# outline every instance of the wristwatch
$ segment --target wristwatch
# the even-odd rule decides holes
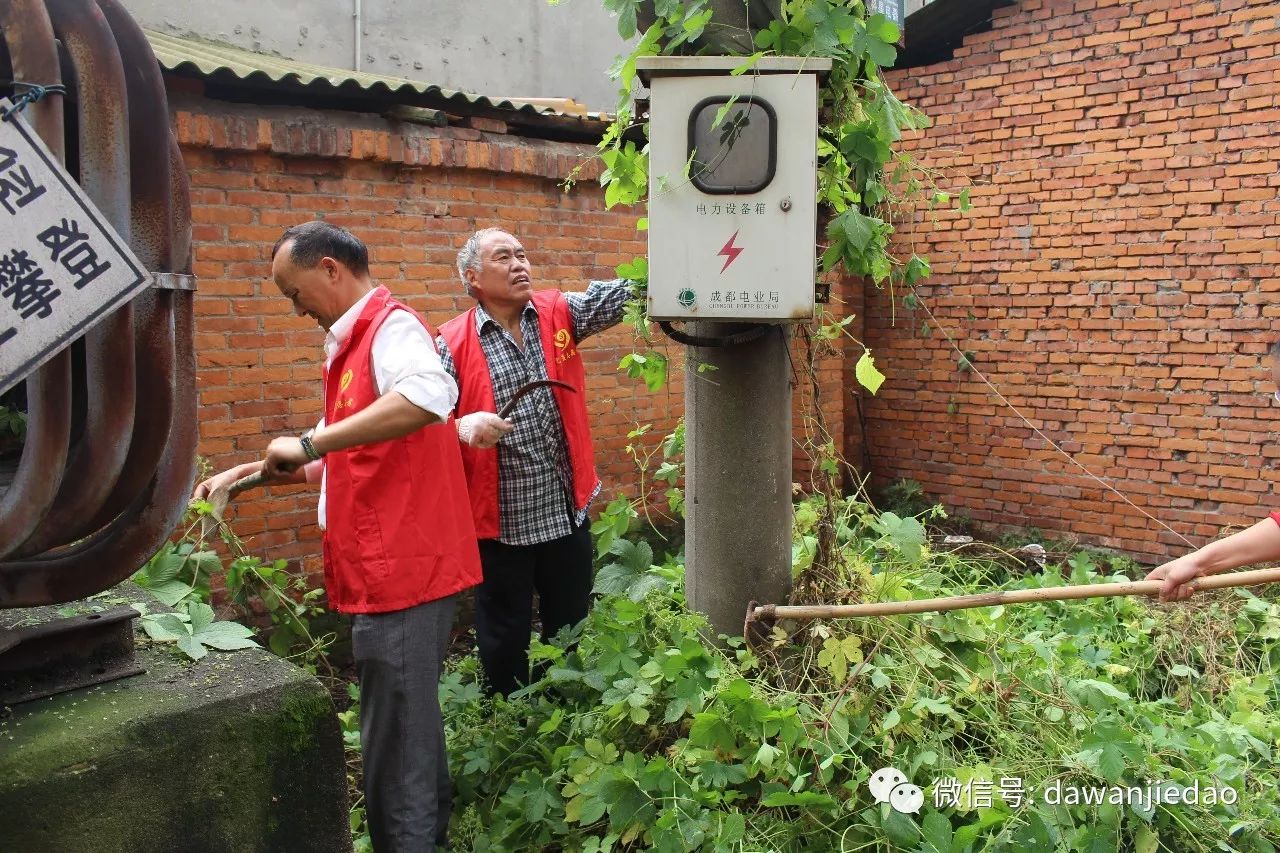
[[[313,444],[312,437],[314,433],[314,429],[310,429],[303,434],[299,439],[303,450],[309,460],[315,461],[321,459],[324,454],[320,453]]]

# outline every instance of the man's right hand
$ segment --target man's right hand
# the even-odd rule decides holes
[[[514,425],[510,420],[501,418],[496,413],[480,411],[459,418],[456,425],[460,441],[475,449],[486,449],[494,447],[504,435],[514,430]]]

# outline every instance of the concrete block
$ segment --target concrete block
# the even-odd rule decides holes
[[[212,651],[198,663],[179,656],[173,645],[153,643],[138,629],[138,655],[144,674],[0,710],[0,848],[28,853],[147,853],[207,853],[272,851],[349,852],[348,802],[341,736],[329,694],[315,678],[264,650]],[[147,595],[130,584],[103,594],[133,601]],[[163,608],[151,600],[152,612]]]

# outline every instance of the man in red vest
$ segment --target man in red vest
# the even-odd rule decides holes
[[[453,619],[456,593],[480,582],[481,571],[473,523],[465,502],[466,489],[456,429],[449,418],[458,394],[433,345],[434,334],[424,319],[371,281],[366,246],[349,232],[320,220],[287,229],[272,251],[272,278],[298,314],[312,317],[325,329],[324,420],[301,438],[276,438],[269,444],[265,460],[234,467],[196,486],[195,498],[260,469],[275,483],[321,482],[319,521],[323,534],[325,583],[330,607],[352,615],[353,649],[360,686],[361,733],[366,812],[375,851],[431,851],[446,842],[451,794],[437,686]]]
[[[458,272],[467,291],[478,305],[443,325],[438,343],[443,364],[459,383],[458,412],[473,429],[459,432],[465,445],[462,454],[485,577],[477,594],[476,625],[478,649],[490,690],[505,695],[529,679],[528,647],[533,595],[537,591],[543,640],[586,617],[592,581],[592,549],[586,511],[601,488],[593,460],[583,361],[577,347],[584,339],[619,322],[631,292],[630,281],[592,282],[584,293],[562,293],[556,289],[535,290],[526,250],[512,234],[492,227],[475,233],[458,254]],[[520,398],[509,423],[494,416],[525,383],[546,379],[566,381],[575,391],[542,387]]]

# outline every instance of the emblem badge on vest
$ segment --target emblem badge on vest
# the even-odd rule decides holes
[[[556,363],[561,364],[578,355],[572,339],[571,333],[566,329],[560,329],[556,331],[554,338],[554,344],[558,351],[556,358]]]
[[[354,400],[350,398],[345,398],[341,397],[342,392],[345,392],[353,380],[353,369],[347,369],[341,374],[339,382],[339,398],[335,405],[335,411],[341,411],[345,408],[350,408],[354,407]]]

